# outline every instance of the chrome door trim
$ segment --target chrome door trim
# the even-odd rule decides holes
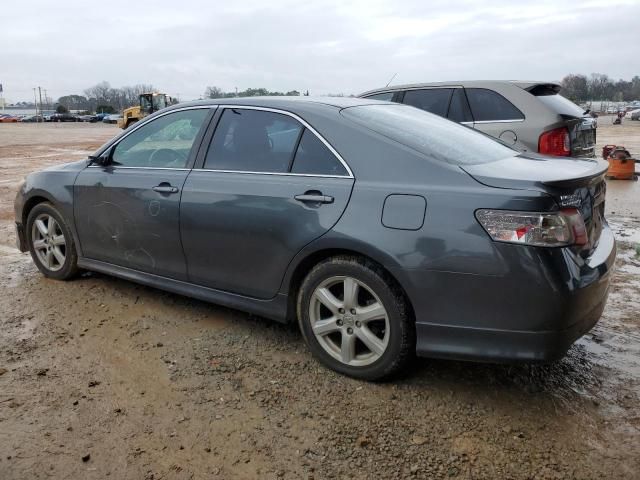
[[[228,170],[213,169],[199,168],[194,168],[191,173],[202,172],[229,173],[238,174],[263,175],[284,176],[309,177],[322,178],[327,178],[348,179],[353,180],[354,176],[338,175],[314,174],[307,174],[284,172],[270,172],[250,171]]]
[[[476,121],[472,123],[479,124],[500,123],[510,123],[523,122],[526,120],[524,119],[509,119],[505,120],[490,120]]]

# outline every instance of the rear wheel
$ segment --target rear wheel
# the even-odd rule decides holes
[[[77,253],[71,232],[64,219],[57,209],[49,203],[42,203],[35,206],[28,215],[26,229],[30,252],[34,262],[38,268],[45,276],[56,279],[65,280],[73,277],[78,272],[77,261]]]
[[[381,380],[389,377],[401,370],[415,350],[415,331],[404,296],[380,267],[359,257],[342,256],[332,258],[317,265],[306,277],[300,289],[297,307],[299,324],[305,340],[314,356],[330,368],[353,377],[368,380]]]

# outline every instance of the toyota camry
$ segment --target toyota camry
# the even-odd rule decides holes
[[[329,367],[356,378],[379,380],[400,371],[413,355],[485,361],[544,361],[562,357],[574,341],[594,326],[604,309],[616,245],[604,216],[606,163],[595,159],[561,158],[522,153],[469,128],[412,107],[367,99],[283,97],[211,100],[180,104],[153,114],[107,143],[89,158],[29,174],[16,196],[15,213],[19,249],[30,252],[35,264],[46,277],[68,281],[81,270],[100,272],[285,322],[297,322],[312,355]]]

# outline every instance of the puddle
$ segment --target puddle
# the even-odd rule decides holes
[[[623,242],[640,243],[640,225],[637,220],[629,217],[614,217],[607,217],[608,222],[614,233],[616,240]]]

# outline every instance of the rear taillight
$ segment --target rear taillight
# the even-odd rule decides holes
[[[569,130],[565,127],[555,129],[545,132],[539,137],[538,149],[539,153],[544,154],[558,156],[570,156],[571,153],[570,146]]]
[[[558,212],[548,213],[522,212],[499,210],[483,210],[476,211],[476,218],[494,241],[545,247],[557,247],[586,244],[588,240],[586,228],[580,212],[576,209],[565,209]]]

